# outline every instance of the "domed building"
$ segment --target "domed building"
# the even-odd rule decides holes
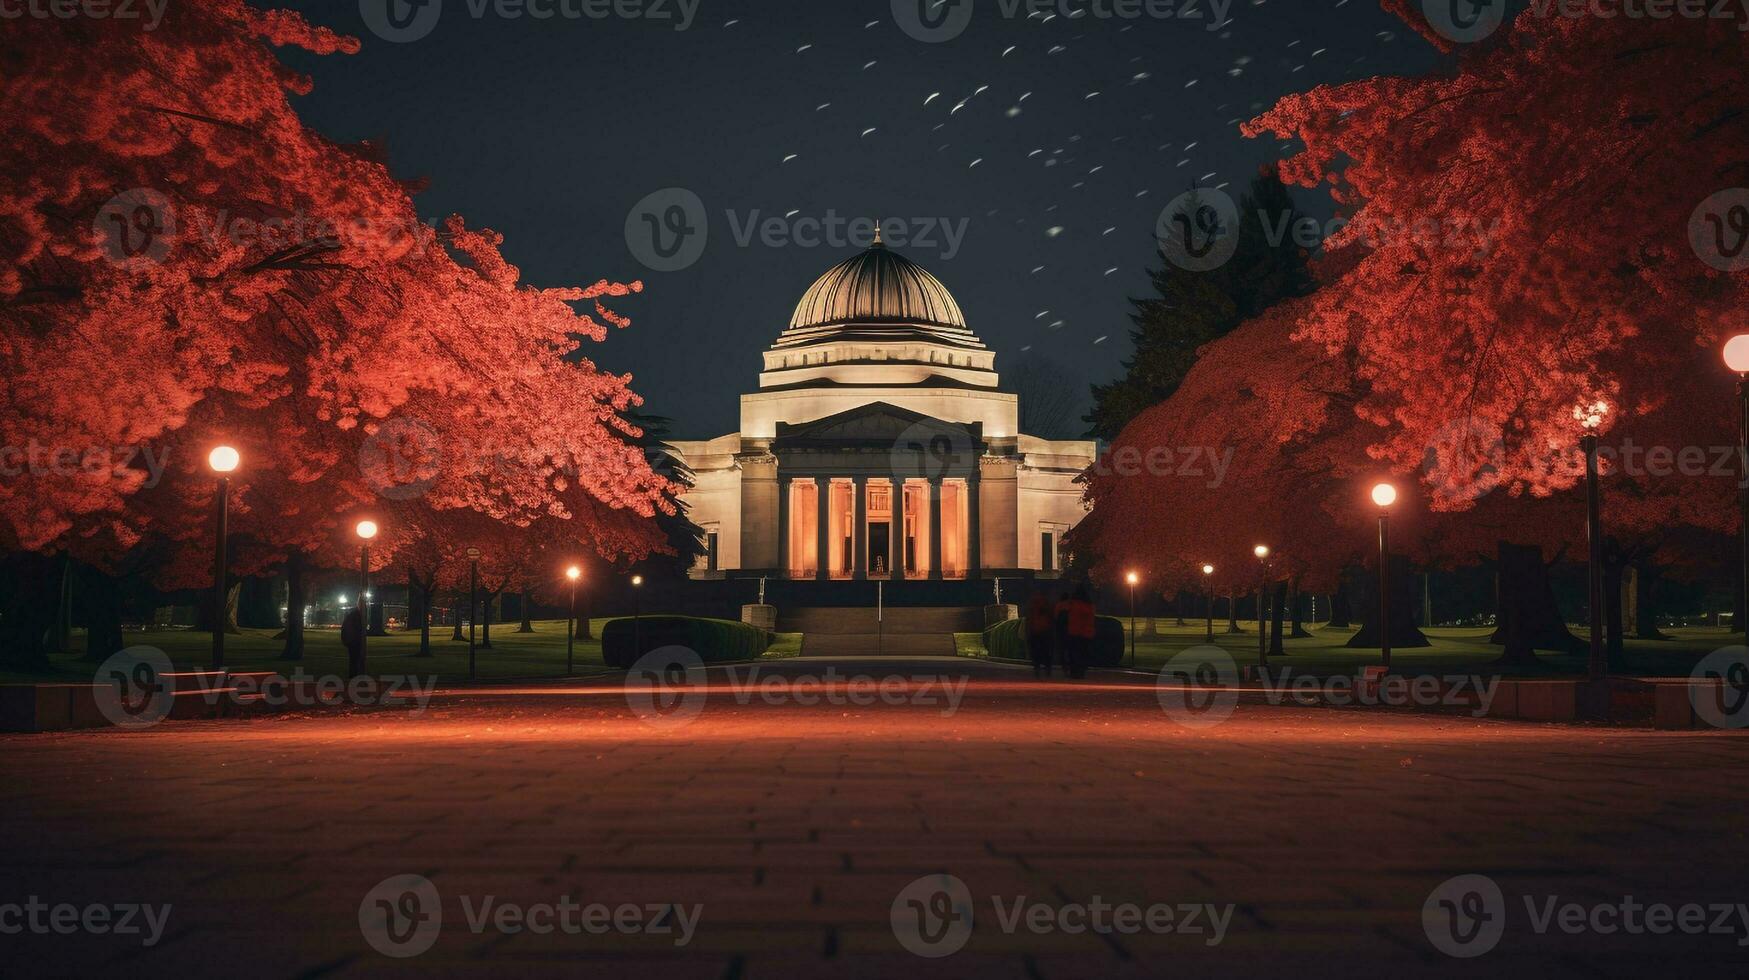
[[[711,440],[671,443],[697,480],[685,499],[691,520],[706,531],[706,553],[692,573],[697,579],[756,574],[794,580],[965,580],[1051,573],[1059,567],[1058,542],[1086,512],[1076,476],[1094,460],[1094,442],[1045,440],[1018,431],[1018,396],[999,389],[993,354],[972,331],[952,294],[935,276],[878,241],[827,271],[802,296],[787,327],[764,354],[758,391],[740,397],[740,430]]]

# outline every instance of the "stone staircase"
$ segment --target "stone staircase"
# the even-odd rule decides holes
[[[954,656],[954,632],[976,632],[982,628],[982,610],[968,607],[887,607],[877,621],[877,609],[865,607],[818,607],[780,610],[778,630],[804,633],[802,656]]]

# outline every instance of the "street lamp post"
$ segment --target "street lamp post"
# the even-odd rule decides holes
[[[1212,625],[1213,597],[1212,586],[1212,575],[1216,568],[1211,564],[1204,564],[1201,569],[1205,579],[1205,603],[1206,629],[1205,642],[1212,644],[1214,640]]]
[[[366,665],[366,647],[369,630],[370,587],[369,564],[369,553],[370,541],[379,533],[375,521],[363,520],[356,525],[355,532],[361,542],[359,600],[356,608],[359,615],[359,652],[356,664],[351,665],[351,676],[363,675]]]
[[[1387,482],[1381,482],[1372,487],[1371,498],[1380,509],[1379,518],[1379,557],[1378,582],[1380,619],[1379,623],[1382,663],[1387,669],[1391,662],[1391,629],[1389,589],[1389,547],[1388,532],[1389,508],[1397,499],[1396,487]]]
[[[209,467],[219,475],[216,505],[215,565],[211,654],[211,669],[217,671],[225,668],[225,631],[227,615],[228,561],[228,505],[230,481],[229,474],[237,469],[240,463],[240,454],[234,447],[222,445],[211,450],[208,459]]]
[[[1604,599],[1603,574],[1603,540],[1601,518],[1601,498],[1598,469],[1598,442],[1597,431],[1608,411],[1607,402],[1600,401],[1575,408],[1574,415],[1585,431],[1580,444],[1585,456],[1588,559],[1588,598],[1590,637],[1588,677],[1593,684],[1601,684],[1607,679],[1608,665],[1604,641],[1603,613]]]
[[[1126,579],[1129,588],[1130,614],[1129,644],[1130,650],[1130,667],[1134,669],[1136,662],[1136,587],[1139,581],[1139,576],[1136,572],[1132,571],[1127,574]]]
[[[468,638],[468,676],[471,681],[476,678],[476,643],[475,630],[478,577],[478,561],[481,551],[476,547],[471,547],[465,550],[470,562],[469,608],[468,617],[469,621]]]
[[[1262,568],[1261,579],[1257,594],[1258,646],[1258,664],[1263,667],[1268,667],[1265,598],[1268,586],[1267,574],[1268,568],[1267,560],[1271,550],[1267,545],[1259,544],[1254,547],[1253,551]]]
[[[574,646],[576,615],[576,588],[582,572],[578,566],[572,565],[567,569],[565,574],[570,584],[570,600],[567,627],[567,676],[574,674]]]
[[[1723,356],[1727,367],[1739,376],[1737,391],[1739,400],[1740,438],[1745,470],[1740,491],[1742,550],[1742,578],[1740,582],[1739,607],[1746,622],[1733,622],[1734,629],[1745,630],[1749,636],[1749,593],[1749,334],[1740,334],[1731,338],[1724,347]]]
[[[641,643],[641,613],[640,590],[644,580],[641,575],[634,574],[630,580],[634,610],[634,648],[633,653],[634,659],[642,656]]]

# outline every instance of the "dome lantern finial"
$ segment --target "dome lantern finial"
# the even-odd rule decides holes
[[[881,233],[882,219],[876,218],[874,226],[874,235],[871,247],[884,247]]]

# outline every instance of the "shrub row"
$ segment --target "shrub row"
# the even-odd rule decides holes
[[[1096,631],[1089,666],[1114,667],[1122,664],[1126,656],[1126,636],[1122,619],[1100,615],[1096,620]],[[1021,627],[1022,620],[1015,619],[998,623],[983,632],[983,647],[993,658],[1030,661],[1030,656]]]
[[[772,635],[765,630],[736,621],[672,615],[646,615],[637,619],[625,618],[608,621],[602,631],[603,660],[612,667],[629,668],[645,653],[667,646],[682,646],[694,651],[705,664],[755,659],[765,652],[772,640]]]

